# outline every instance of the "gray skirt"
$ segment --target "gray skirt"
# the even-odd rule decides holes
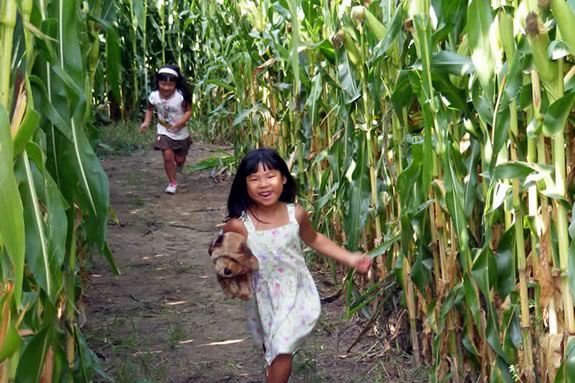
[[[189,151],[192,141],[191,137],[187,137],[186,139],[180,140],[175,140],[165,135],[158,135],[156,141],[153,145],[154,150],[166,150],[170,149],[175,153],[181,155],[187,155]]]

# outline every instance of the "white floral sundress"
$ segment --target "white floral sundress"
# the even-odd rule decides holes
[[[264,345],[266,362],[269,366],[277,355],[294,353],[302,342],[312,331],[320,315],[321,306],[318,291],[304,260],[299,232],[299,225],[295,216],[295,205],[287,204],[289,222],[285,225],[271,229],[257,230],[248,214],[244,214],[242,220],[248,232],[247,244],[260,263],[258,271],[254,272],[252,280],[254,296],[247,304],[247,312],[248,328],[257,343]]]

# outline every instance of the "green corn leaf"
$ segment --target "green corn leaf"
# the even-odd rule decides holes
[[[561,34],[561,38],[565,40],[565,44],[571,56],[575,56],[575,25],[572,23],[575,18],[575,7],[571,6],[566,2],[562,0],[554,0],[549,3],[554,17]]]
[[[563,96],[552,104],[545,113],[543,125],[543,133],[547,136],[552,136],[563,132],[568,117],[571,111],[571,109],[575,100],[575,91]]]
[[[487,247],[479,251],[474,260],[471,272],[476,284],[488,301],[490,298],[490,291],[495,287],[496,283],[497,269],[496,262],[491,251]]]
[[[490,383],[516,383],[516,380],[511,374],[509,366],[502,357],[496,357],[496,362],[491,367]]]
[[[319,73],[315,75],[312,81],[312,87],[310,91],[309,96],[306,101],[307,110],[310,115],[310,123],[315,126],[317,123],[317,114],[320,107],[318,100],[319,100],[322,92],[323,87],[323,83],[321,73],[320,71]]]
[[[475,109],[484,123],[488,124],[492,124],[494,111],[493,106],[489,99],[486,97],[480,84],[477,81],[472,84],[471,95],[472,102]]]
[[[477,184],[477,170],[476,165],[478,161],[480,153],[480,144],[477,140],[473,140],[471,146],[471,152],[469,156],[466,161],[466,174],[467,182],[465,182],[465,189],[464,194],[465,198],[464,203],[464,210],[467,217],[471,216],[477,196],[477,192],[476,188]]]
[[[347,55],[345,49],[339,49],[335,52],[337,52],[338,64],[337,69],[340,86],[345,96],[345,100],[346,104],[351,103],[358,99],[361,95],[356,82],[352,67],[350,63]]]
[[[10,274],[14,284],[14,299],[19,306],[21,300],[25,253],[25,231],[22,202],[18,190],[14,173],[13,165],[14,163],[12,139],[10,135],[10,124],[5,109],[0,104],[0,218],[0,244],[4,245],[12,264],[13,270]]]
[[[575,337],[570,335],[567,339],[567,344],[564,363],[565,363],[565,371],[566,381],[569,383],[575,382]]]
[[[410,278],[421,292],[425,292],[425,289],[431,279],[432,275],[431,273],[432,265],[429,261],[429,259],[424,259],[424,255],[421,250],[417,255],[415,261],[412,266],[410,273]]]
[[[449,77],[443,73],[438,73],[438,71],[433,70],[432,75],[434,89],[443,96],[448,101],[448,105],[450,109],[455,109],[460,110],[464,112],[470,112],[469,107],[467,104],[466,95],[464,90],[457,87],[452,83]]]
[[[463,188],[456,169],[453,164],[453,156],[452,152],[453,148],[449,147],[443,159],[443,166],[445,189],[445,196],[446,202],[454,227],[456,231],[460,250],[462,254],[462,259],[464,270],[470,270],[471,266],[470,262],[469,237],[467,226],[467,220],[462,204],[464,201]]]
[[[22,195],[26,207],[25,211],[26,233],[26,260],[37,282],[44,290],[53,303],[56,303],[58,288],[55,284],[54,278],[58,278],[61,265],[54,267],[50,266],[52,261],[49,251],[49,242],[45,231],[44,220],[40,205],[40,200],[36,191],[36,185],[38,182],[34,179],[40,177],[39,173],[33,168],[25,151],[22,155],[22,165],[24,176],[24,182]]]
[[[144,5],[144,1],[148,1],[146,0],[133,0],[132,3],[133,11],[137,25],[136,25],[141,31],[145,33],[146,15],[147,14],[144,14],[145,9]]]
[[[496,290],[501,299],[504,299],[514,290],[517,283],[516,280],[514,249],[515,244],[514,239],[514,229],[510,227],[504,234],[499,244],[496,254],[495,259],[497,270],[497,277]]]
[[[22,341],[15,325],[11,312],[13,293],[13,289],[6,284],[0,290],[0,363],[13,355],[21,346]]]
[[[119,38],[115,29],[108,29],[106,36],[106,53],[107,63],[106,67],[107,71],[108,81],[114,99],[119,103],[122,99],[121,86],[122,88],[121,73],[121,56],[122,56]]]
[[[318,49],[321,54],[326,58],[331,65],[335,65],[336,63],[336,56],[335,51],[331,43],[327,40],[323,40],[318,46]]]
[[[376,299],[381,298],[381,294],[384,289],[390,285],[385,283],[384,284],[384,280],[382,280],[372,285],[364,291],[352,301],[349,305],[346,313],[347,317],[351,317],[358,312],[363,308],[368,306],[372,302]],[[384,297],[379,303],[380,306],[388,297]]]
[[[109,204],[109,190],[108,181],[100,161],[93,151],[83,130],[72,127],[75,138],[73,144],[66,140],[59,140],[60,153],[62,166],[61,172],[64,183],[71,186],[63,190],[63,195],[70,201],[73,195],[77,197],[84,212],[88,216],[84,219],[89,240],[98,246],[99,251],[103,249],[107,224],[107,215]]]
[[[469,352],[472,359],[475,363],[480,364],[481,359],[480,358],[480,352],[478,351],[476,346],[473,341],[467,333],[464,333],[463,336],[462,340],[462,344],[466,351]]]
[[[508,106],[510,102],[516,100],[520,93],[522,89],[522,80],[521,61],[521,57],[519,54],[515,54],[511,62],[506,63],[508,70],[505,79],[505,83],[504,92],[505,96],[504,101],[501,102],[500,108],[504,108]]]
[[[61,85],[65,87],[66,92],[67,110],[69,110],[71,116],[78,114],[83,114],[82,110],[86,109],[87,99],[84,89],[80,87],[70,75],[58,65],[52,65],[51,69],[52,69],[54,75],[53,78],[54,81],[61,81]]]
[[[408,211],[411,203],[414,201],[414,187],[420,176],[421,172],[423,157],[423,145],[419,143],[412,145],[412,150],[413,155],[411,163],[398,175],[397,184],[398,192],[402,207],[402,210]]]
[[[431,107],[432,100],[429,99],[425,89],[431,89],[431,87],[421,86],[421,83],[426,81],[427,76],[422,77],[424,71],[411,71],[409,74],[410,81],[413,88],[418,90],[417,95],[420,105],[422,105],[423,123],[423,149],[422,153],[423,157],[421,164],[421,171],[422,183],[421,187],[423,192],[427,192],[431,182],[434,162],[433,141],[433,137],[435,122],[434,118],[438,115],[434,113]]]
[[[31,336],[32,339],[28,341],[24,349],[19,362],[16,374],[16,381],[24,383],[36,383],[40,381],[42,370],[47,354],[49,345],[52,343],[52,336],[53,326],[47,326],[35,335]]]
[[[494,170],[494,177],[499,180],[512,179],[523,178],[528,176],[534,172],[532,164],[520,161],[510,161],[496,166]]]
[[[401,70],[393,87],[393,91],[391,97],[391,101],[396,111],[396,113],[401,114],[404,107],[410,104],[413,97],[414,96],[413,89],[410,82],[410,76],[411,70]]]
[[[360,235],[367,218],[370,201],[370,188],[368,170],[366,140],[364,134],[358,134],[355,140],[356,150],[355,156],[356,160],[355,167],[348,175],[349,186],[347,192],[348,207],[344,222],[344,226],[348,241],[347,246],[352,250],[358,249]]]
[[[114,381],[111,377],[107,375],[101,364],[100,360],[96,354],[91,350],[85,339],[82,335],[77,325],[74,325],[73,331],[78,353],[78,369],[77,369],[74,381],[90,382],[94,380],[93,374],[96,373],[99,377],[98,381],[112,382]]]
[[[510,109],[508,107],[499,110],[497,114],[497,118],[495,122],[495,135],[493,143],[493,152],[491,162],[491,167],[495,164],[497,160],[497,156],[509,138],[510,114]]]
[[[36,95],[35,104],[39,106],[39,109],[46,118],[64,135],[71,141],[74,139],[69,125],[60,113],[60,110],[56,109],[51,103],[48,93],[41,79],[35,76],[31,76],[30,80],[34,95]]]
[[[391,246],[401,238],[400,234],[396,234],[389,238],[386,237],[382,243],[373,249],[368,252],[367,255],[371,258],[375,258],[375,257],[383,255],[384,253],[388,251]]]
[[[570,290],[572,295],[575,296],[575,263],[574,259],[575,255],[575,203],[571,208],[572,215],[571,216],[571,221],[568,229],[571,239],[569,247],[568,256],[568,278]]]
[[[27,143],[32,137],[37,129],[40,118],[39,114],[33,109],[29,103],[23,120],[14,138],[14,156],[20,155],[24,149]]]
[[[495,353],[500,356],[505,363],[509,364],[508,357],[502,348],[499,336],[498,321],[495,313],[491,303],[489,302],[487,306],[487,320],[486,337],[487,341]]]
[[[117,263],[115,258],[112,253],[107,242],[105,242],[103,250],[103,254],[108,263],[110,267],[112,272],[116,275],[120,275],[122,274]]]
[[[385,54],[389,49],[393,43],[398,37],[400,35],[405,17],[404,7],[400,4],[396,9],[388,30],[383,40],[382,40],[374,47],[372,55],[370,58],[369,64],[377,60]]]
[[[433,97],[433,91],[431,77],[431,33],[428,19],[419,14],[414,17],[414,26],[416,30],[416,37],[417,35],[416,45],[418,49],[418,54],[421,61],[421,88],[423,92],[420,96],[420,98],[423,102],[419,101],[423,106],[434,102]]]
[[[441,51],[432,54],[431,59],[431,69],[444,75],[449,74],[458,76],[471,75],[475,70],[472,58],[449,51]]]
[[[469,275],[463,276],[463,289],[465,297],[465,302],[471,314],[471,317],[476,326],[480,329],[483,327],[481,317],[481,309],[480,309],[478,293],[472,279]]]
[[[522,346],[523,338],[521,331],[520,321],[517,314],[517,307],[512,306],[504,312],[502,316],[502,328],[504,332],[503,339],[504,339],[502,347],[510,363],[514,364],[517,360],[517,350]]]
[[[495,67],[495,58],[491,41],[489,36],[493,21],[490,4],[489,0],[472,0],[468,6],[467,23],[467,30],[472,51],[472,59],[486,98],[491,99],[493,95]]]

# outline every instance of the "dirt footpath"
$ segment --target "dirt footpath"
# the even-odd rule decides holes
[[[110,181],[111,203],[118,220],[109,224],[108,242],[123,274],[115,277],[101,257],[97,257],[89,273],[85,299],[87,323],[82,328],[93,351],[103,360],[103,369],[116,382],[263,382],[263,358],[260,347],[254,344],[247,333],[243,302],[225,298],[216,281],[207,248],[224,216],[230,180],[217,183],[210,178],[208,172],[180,176],[178,193],[173,196],[163,193],[166,183],[160,153],[152,151],[146,151],[129,156],[108,158],[103,161]],[[379,348],[376,339],[368,335],[354,348],[355,354],[344,354],[361,330],[359,321],[342,322],[343,306],[340,300],[322,305],[323,314],[312,336],[295,358],[293,382],[383,382],[396,381],[389,372],[405,361],[396,358],[392,361],[369,357]],[[215,155],[222,148],[194,143],[189,159],[190,163]],[[331,294],[333,288],[323,282],[318,284],[322,295]]]

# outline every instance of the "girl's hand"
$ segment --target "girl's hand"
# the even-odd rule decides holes
[[[144,133],[147,129],[148,128],[148,124],[144,123],[142,123],[139,128],[139,132],[142,133]]]
[[[368,257],[366,253],[354,253],[354,257],[351,260],[351,266],[357,271],[361,273],[367,273],[371,267],[372,259]]]
[[[182,128],[177,124],[173,124],[168,130],[172,132],[176,133]]]

